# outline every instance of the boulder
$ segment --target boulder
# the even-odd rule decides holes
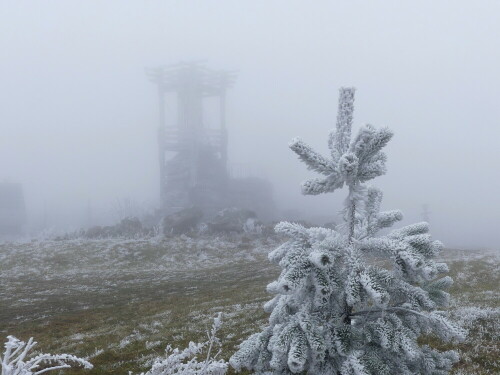
[[[195,229],[200,222],[203,216],[203,211],[197,207],[185,209],[164,217],[161,224],[162,230],[164,235],[181,234],[187,233]]]
[[[256,214],[252,211],[247,209],[233,208],[227,208],[217,213],[215,217],[211,221],[207,223],[210,232],[219,233],[224,233],[235,232],[240,233],[248,231],[256,226],[257,222]]]
[[[335,222],[328,222],[324,224],[323,227],[326,228],[330,229],[335,230],[337,225]]]
[[[128,237],[140,235],[143,231],[143,227],[141,221],[136,217],[128,217],[121,220],[118,224],[114,226],[113,231],[120,236],[126,236]]]
[[[99,226],[94,226],[85,231],[85,237],[92,239],[95,239],[104,237],[104,232],[103,227]]]
[[[118,224],[111,226],[96,226],[92,227],[85,231],[84,236],[91,239],[111,238],[120,237],[135,237],[143,235],[145,231],[140,220],[135,217],[129,217],[121,220]]]

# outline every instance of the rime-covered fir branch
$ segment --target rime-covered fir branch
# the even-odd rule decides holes
[[[31,337],[26,343],[12,336],[8,336],[7,341],[4,345],[5,349],[3,355],[0,355],[1,369],[1,375],[40,375],[46,372],[59,370],[72,367],[72,365],[81,366],[86,369],[93,369],[92,364],[86,360],[69,354],[60,354],[56,355],[48,354],[39,354],[35,356],[30,356],[30,352],[37,343]]]
[[[425,318],[429,318],[429,316],[424,314],[420,312],[405,308],[399,307],[386,307],[388,308],[380,309],[375,309],[359,311],[350,314],[351,317],[362,315],[378,313],[391,312],[399,312],[415,314]]]
[[[224,375],[227,371],[228,367],[228,363],[221,359],[216,359],[220,353],[220,348],[215,355],[211,354],[215,346],[220,347],[221,343],[216,334],[222,325],[222,314],[218,313],[217,317],[214,318],[210,331],[207,331],[207,341],[200,343],[190,342],[187,348],[180,350],[176,348],[174,350],[169,344],[165,351],[165,357],[157,358],[154,362],[150,370],[140,375]],[[205,361],[198,362],[198,356],[202,355],[206,349]]]

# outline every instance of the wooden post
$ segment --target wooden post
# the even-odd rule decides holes
[[[166,176],[165,167],[165,132],[165,100],[164,93],[161,81],[158,84],[159,106],[159,118],[158,139],[159,161],[160,172],[159,176],[160,180],[160,203],[162,208],[165,208],[167,203],[166,201],[165,180]],[[162,73],[163,68],[159,71]]]
[[[222,88],[220,96],[220,117],[221,139],[221,156],[223,164],[226,168],[227,164],[227,141],[226,118],[225,114],[226,110],[226,93],[224,88]]]

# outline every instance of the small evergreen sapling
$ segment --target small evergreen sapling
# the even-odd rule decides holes
[[[391,226],[402,219],[401,211],[380,211],[382,194],[378,189],[363,185],[368,181],[385,173],[386,155],[381,151],[393,135],[387,128],[377,129],[367,124],[351,140],[354,88],[341,88],[336,129],[330,135],[328,144],[332,155],[328,158],[320,155],[299,139],[294,139],[289,146],[309,168],[324,176],[302,183],[303,194],[327,193],[346,186],[348,191],[343,214],[345,221],[334,230],[325,228],[306,228],[298,224],[283,222],[276,226],[276,231],[288,236],[290,240],[268,254],[270,261],[279,265],[283,269],[278,279],[268,285],[267,290],[276,296],[263,307],[270,314],[269,323],[264,330],[249,337],[229,361],[236,370],[246,368],[258,374],[365,375],[419,374],[430,375],[447,374],[458,355],[453,351],[440,352],[416,342],[420,335],[432,333],[444,340],[459,340],[464,338],[465,332],[447,319],[437,308],[446,306],[450,295],[445,291],[452,283],[451,277],[439,275],[448,271],[446,264],[434,262],[434,258],[442,248],[441,242],[431,240],[427,223],[418,223],[395,230],[384,236],[376,236],[380,230]]]

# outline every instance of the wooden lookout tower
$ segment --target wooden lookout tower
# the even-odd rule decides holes
[[[228,182],[227,163],[227,139],[225,113],[226,92],[233,84],[235,77],[233,73],[208,69],[202,63],[182,63],[170,66],[147,69],[147,74],[151,82],[157,86],[159,101],[159,125],[158,134],[160,181],[160,198],[162,210],[167,214],[181,209],[196,206],[210,212],[217,210],[224,206]],[[206,98],[214,98],[218,101],[219,122],[216,127],[209,128],[204,122],[204,106]],[[166,104],[167,100],[172,100],[176,114],[173,124],[167,124]]]

